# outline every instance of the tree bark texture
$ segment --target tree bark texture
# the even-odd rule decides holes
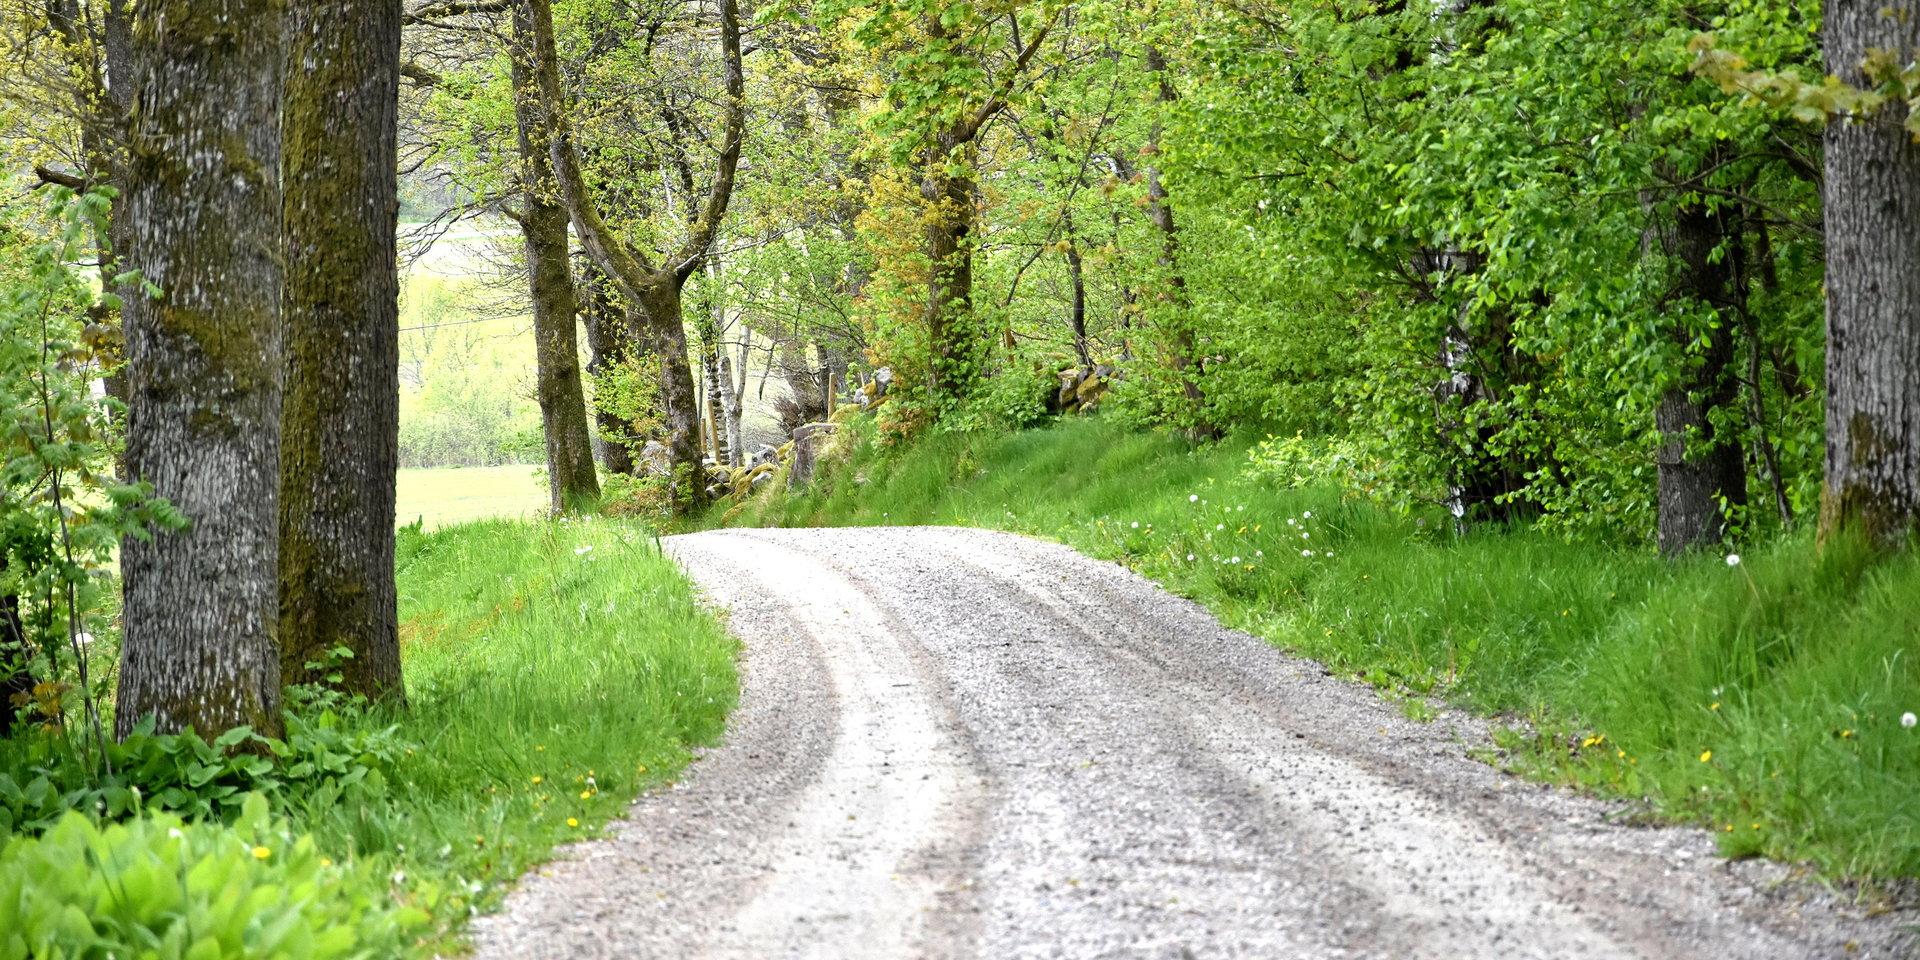
[[[1897,545],[1920,524],[1920,146],[1903,127],[1908,109],[1895,99],[1867,118],[1835,118],[1825,133],[1826,168],[1823,189],[1827,259],[1827,380],[1825,477],[1820,516],[1821,538],[1855,525],[1879,542]],[[1912,0],[1833,0],[1825,9],[1824,53],[1828,70],[1845,82],[1868,89],[1876,85],[1861,66],[1873,50],[1892,51],[1899,63],[1910,63],[1920,45],[1920,4]]]
[[[972,310],[973,265],[974,185],[970,177],[952,175],[945,165],[970,148],[971,132],[949,131],[941,135],[937,146],[924,153],[921,195],[929,209],[925,230],[926,251],[930,268],[925,309],[931,356],[928,375],[929,395],[938,412],[966,398],[979,375],[980,336],[974,329]]]
[[[1724,216],[1698,203],[1687,203],[1677,210],[1666,252],[1679,264],[1677,294],[1687,302],[1708,305],[1723,314],[1706,336],[1704,350],[1687,358],[1685,372],[1664,392],[1656,408],[1656,426],[1662,440],[1658,454],[1658,545],[1668,555],[1720,543],[1726,535],[1726,515],[1721,501],[1738,506],[1746,501],[1746,477],[1742,446],[1737,436],[1722,435],[1710,419],[1714,410],[1732,410],[1738,396],[1738,383],[1733,373],[1734,341],[1731,317],[1737,282],[1733,253],[1714,255],[1730,238]],[[1682,350],[1688,350],[1697,338],[1687,324],[1673,324],[1672,333]]]
[[[626,362],[632,352],[625,340],[628,322],[606,276],[588,264],[575,288],[580,292],[580,313],[586,333],[588,348],[587,372],[596,377]],[[629,426],[621,417],[599,404],[594,405],[594,415],[600,441],[599,447],[603,465],[610,474],[636,475],[632,446],[636,441]]]
[[[397,116],[402,11],[398,0],[315,0],[288,6],[282,165],[285,221],[286,390],[281,425],[279,636],[284,683],[317,683],[331,670],[343,675],[342,689],[374,699],[403,700],[394,575],[398,411]],[[336,647],[352,651],[350,660],[327,667]]]
[[[591,508],[601,498],[581,378],[575,322],[577,305],[569,258],[569,216],[553,191],[551,150],[546,128],[539,115],[539,96],[534,77],[534,57],[529,9],[523,3],[514,6],[515,40],[511,67],[524,208],[520,223],[527,259],[536,346],[536,392],[542,416],[551,510],[557,515]]]
[[[134,56],[135,100],[124,216],[129,219],[130,261],[160,293],[127,301],[131,411],[127,447],[129,470],[191,519],[190,527],[127,540],[123,549],[124,628],[116,727],[122,737],[149,714],[163,733],[192,727],[207,737],[243,723],[268,736],[281,733],[279,650],[277,646],[279,459],[282,392],[280,126],[282,5],[274,0],[142,0],[135,12]]]

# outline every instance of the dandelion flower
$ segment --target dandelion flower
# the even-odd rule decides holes
[[[271,856],[271,850],[264,846],[254,846],[251,850],[251,854],[255,859],[264,860]]]
[[[542,783],[544,779],[543,776],[536,775],[531,778],[531,783],[537,785]]]
[[[1737,554],[1728,554],[1725,560],[1726,564],[1730,567],[1736,567],[1740,565],[1741,561],[1741,557]]]
[[[1920,722],[1920,718],[1917,718],[1915,713],[1911,712],[1904,712],[1900,719],[1900,723],[1903,728],[1911,729],[1915,727],[1917,722]]]
[[[571,828],[576,828],[579,826],[579,822],[577,818],[569,817],[566,821],[567,826]]]
[[[1707,763],[1711,761],[1713,754],[1710,749],[1701,753],[1698,760],[1703,763]]]
[[[594,792],[590,789],[581,791],[579,797],[583,800],[590,799],[593,795]]]

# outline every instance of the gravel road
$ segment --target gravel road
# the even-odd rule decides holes
[[[1658,958],[1912,957],[1911,916],[1862,917],[1842,900],[1770,863],[1721,861],[1705,831],[1618,826],[1620,808],[1512,779],[1466,756],[1488,738],[1483,724],[1454,712],[1417,724],[1368,691],[1237,631],[1120,567],[1013,534],[950,528],[722,531],[670,538],[666,547],[729,618],[744,646],[743,697],[723,744],[704,753],[677,785],[642,797],[604,839],[574,845],[523,883],[500,913],[475,924],[480,958],[1095,958]]]

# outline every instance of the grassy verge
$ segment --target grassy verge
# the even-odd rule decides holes
[[[560,843],[590,835],[642,789],[674,775],[688,760],[690,746],[715,738],[736,695],[733,641],[694,601],[689,587],[644,528],[613,520],[564,523],[489,521],[427,533],[403,529],[399,553],[400,614],[409,708],[400,714],[315,702],[294,715],[279,757],[221,751],[174,737],[124,745],[118,782],[102,787],[79,783],[59,737],[44,731],[0,744],[0,957],[124,955],[167,957],[307,957],[428,956],[458,949],[461,928],[472,913],[493,907],[513,879]]]
[[[730,523],[795,525],[947,523],[1001,528],[1058,539],[1093,556],[1117,560],[1206,605],[1227,622],[1370,681],[1418,715],[1429,695],[1514,720],[1507,760],[1535,776],[1645,800],[1656,815],[1712,825],[1726,853],[1811,861],[1826,875],[1881,881],[1920,874],[1920,730],[1902,726],[1902,714],[1920,710],[1920,671],[1913,662],[1920,623],[1920,556],[1883,560],[1839,544],[1819,554],[1805,536],[1753,547],[1737,566],[1716,555],[1668,563],[1644,551],[1603,548],[1526,532],[1489,532],[1456,539],[1440,517],[1403,516],[1317,488],[1285,489],[1246,477],[1246,448],[1229,443],[1195,451],[1180,441],[1084,420],[1012,435],[935,437],[902,451],[882,451],[865,422],[854,420],[844,441],[847,454],[800,497],[774,490],[733,513]]]

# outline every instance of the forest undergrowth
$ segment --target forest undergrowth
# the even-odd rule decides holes
[[[1460,537],[1442,509],[1394,511],[1354,497],[1248,438],[1195,447],[1179,438],[1085,419],[1016,433],[939,434],[902,449],[882,445],[869,418],[848,424],[839,459],[798,496],[778,485],[726,519],[746,525],[950,524],[996,528],[1059,540],[1091,556],[1117,561],[1208,607],[1224,621],[1371,684],[1421,718],[1440,700],[1500,719],[1497,761],[1522,774],[1642,803],[1648,819],[1700,823],[1716,831],[1722,853],[1808,863],[1823,877],[1864,882],[1862,896],[1875,896],[1920,873],[1920,677],[1907,649],[1920,628],[1920,553],[1885,556],[1844,541],[1816,550],[1807,534],[1669,561],[1651,550],[1581,542],[1530,530],[1481,528]]]
[[[302,958],[432,956],[457,946],[466,918],[495,904],[521,873],[563,843],[591,836],[642,789],[671,779],[689,760],[689,748],[717,736],[736,695],[733,646],[643,526],[603,518],[554,522],[483,521],[433,532],[401,531],[398,579],[408,705],[404,713],[364,708],[322,692],[293,696],[286,741],[256,739],[242,727],[209,744],[191,736],[137,736],[110,748],[114,773],[90,776],[72,741],[50,728],[0,741],[0,957],[55,956],[266,957]]]

